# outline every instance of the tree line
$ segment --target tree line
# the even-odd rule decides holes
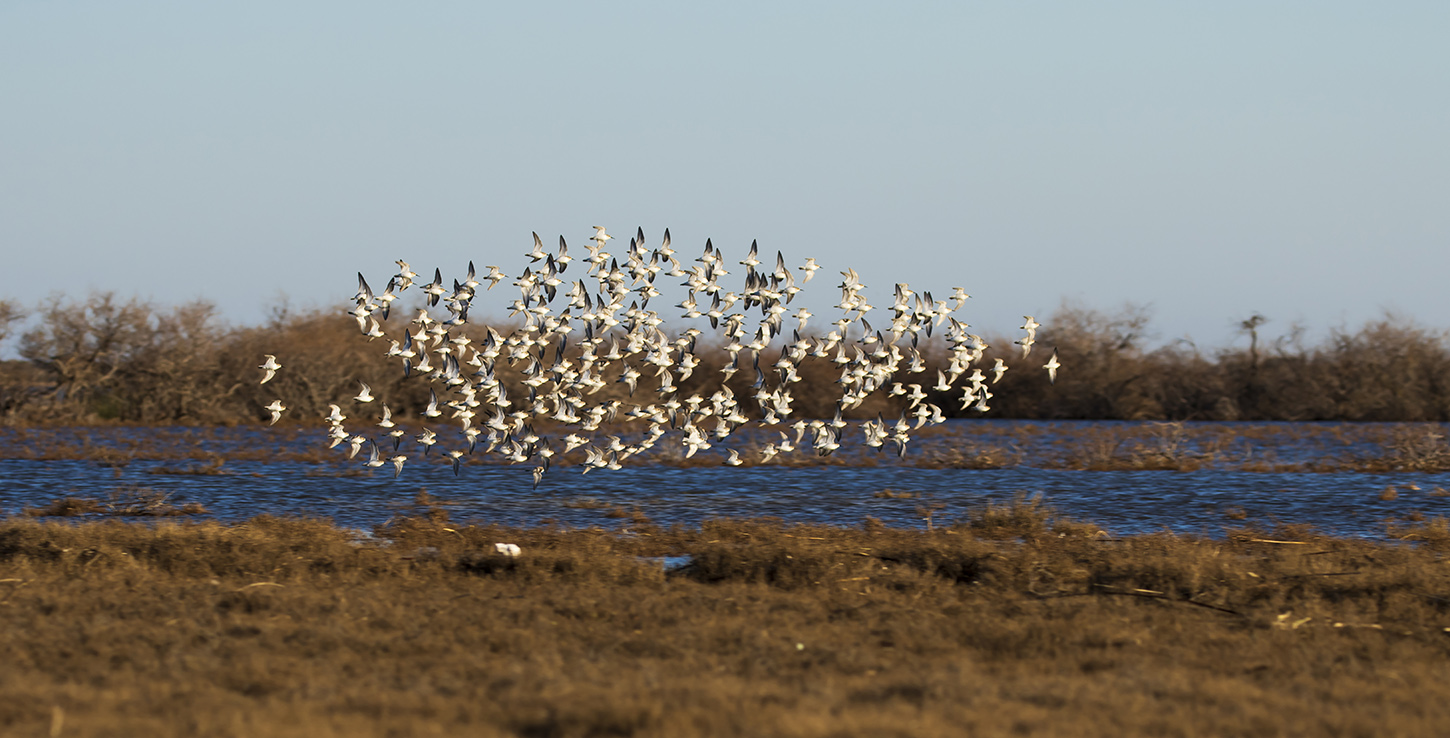
[[[1066,303],[1044,322],[1033,354],[1023,358],[1009,336],[985,336],[991,345],[980,365],[986,371],[999,356],[1010,368],[992,388],[991,411],[961,408],[960,391],[936,392],[937,370],[949,364],[945,345],[928,341],[920,346],[928,370],[915,374],[897,373],[899,381],[918,384],[948,417],[1040,419],[1347,421],[1450,422],[1450,345],[1447,334],[1389,314],[1355,329],[1336,328],[1323,340],[1309,346],[1298,329],[1271,336],[1261,315],[1243,321],[1240,345],[1206,351],[1185,341],[1152,347],[1150,311],[1131,305],[1112,313]],[[0,420],[9,425],[109,422],[152,424],[240,424],[266,422],[265,405],[280,398],[293,421],[325,415],[330,403],[346,405],[364,380],[399,418],[416,417],[428,403],[429,385],[423,376],[404,377],[398,360],[386,357],[387,340],[368,341],[345,310],[295,310],[282,303],[260,325],[234,326],[222,321],[214,305],[202,301],[170,306],[100,291],[79,299],[54,296],[29,309],[0,299],[0,350],[15,358],[0,362]],[[792,386],[795,412],[806,417],[831,417],[835,412],[837,368],[826,359],[808,359],[799,369],[804,381]],[[682,393],[714,392],[725,353],[701,341],[699,369],[679,386]],[[647,372],[634,396],[614,380],[590,400],[653,403],[657,397]],[[905,407],[905,399],[880,392],[846,417],[894,417]],[[500,359],[496,372],[514,397],[528,395],[521,374]],[[262,355],[275,354],[285,367],[271,383],[260,385]],[[754,371],[740,371],[727,384],[741,397],[753,395]],[[1052,385],[1040,367],[1055,346],[1064,367]],[[768,368],[775,358],[767,352],[760,364]],[[481,326],[467,326],[472,336],[481,337]],[[500,333],[513,326],[494,323]]]

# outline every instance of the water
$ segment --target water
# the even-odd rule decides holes
[[[1450,488],[1450,473],[1244,471],[1254,459],[1275,458],[1277,467],[1376,454],[1375,426],[1203,424],[1178,430],[1180,447],[1218,447],[1223,455],[1193,471],[1087,471],[1045,468],[1106,433],[1128,438],[1124,445],[1160,443],[1165,427],[1151,424],[975,423],[916,441],[904,460],[860,456],[858,466],[757,467],[634,465],[580,475],[578,466],[551,470],[536,491],[528,466],[468,464],[458,478],[445,463],[409,463],[396,481],[390,466],[371,471],[330,452],[313,460],[276,460],[301,445],[314,452],[313,434],[261,429],[60,429],[0,437],[11,456],[63,456],[67,444],[89,444],[91,458],[0,458],[0,514],[15,514],[65,495],[97,497],[140,487],[169,495],[171,503],[200,502],[216,519],[237,520],[264,513],[329,517],[342,526],[368,528],[407,510],[419,491],[424,489],[460,522],[483,521],[522,525],[550,523],[573,527],[629,525],[610,510],[637,508],[658,524],[694,524],[710,518],[775,516],[786,520],[857,525],[869,516],[896,526],[923,526],[924,509],[932,508],[935,523],[951,522],[975,506],[1035,493],[1070,517],[1095,522],[1117,535],[1162,530],[1213,535],[1244,524],[1307,523],[1332,534],[1383,537],[1385,520],[1417,511],[1431,517],[1450,514],[1450,498],[1432,494],[1436,487]],[[1010,448],[1020,456],[1016,465],[993,469],[917,468],[911,463],[949,449],[984,445]],[[224,459],[222,475],[155,473],[203,466],[204,458]],[[132,459],[118,464],[110,452],[124,448]],[[1395,485],[1396,499],[1383,499],[1382,490]]]

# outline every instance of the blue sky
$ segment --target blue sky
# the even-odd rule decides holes
[[[855,267],[878,305],[898,280],[945,295],[958,284],[974,295],[964,314],[982,332],[1012,332],[1024,313],[1048,316],[1064,298],[1107,310],[1129,302],[1151,305],[1160,341],[1188,335],[1204,347],[1230,343],[1235,322],[1259,311],[1274,320],[1266,329],[1353,327],[1390,309],[1433,327],[1450,329],[1450,53],[1450,3],[1238,2],[742,3],[77,3],[12,2],[0,5],[0,241],[7,277],[0,296],[29,303],[49,294],[109,290],[172,302],[207,297],[235,322],[257,322],[279,295],[325,306],[352,294],[358,269],[381,288],[397,259],[458,276],[469,259],[521,272],[534,230],[552,244],[563,233],[580,252],[595,223],[625,236],[641,225],[652,243],[668,225],[677,249],[693,255],[709,236],[735,261],[754,239],[796,264],[810,255],[827,268],[807,290],[813,310],[835,302],[835,271]]]

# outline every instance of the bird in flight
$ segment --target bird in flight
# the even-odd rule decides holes
[[[271,419],[268,425],[272,425],[280,420],[281,415],[287,408],[282,404],[280,400],[272,400],[274,401],[270,404],[263,408],[271,413]]]
[[[990,369],[993,373],[992,384],[996,384],[1001,378],[1008,368],[1002,358],[997,357],[994,366]]]
[[[266,374],[259,384],[264,384],[273,379],[276,373],[283,366],[276,361],[275,355],[265,355],[265,361],[258,368],[265,370]]]
[[[937,401],[963,378],[963,407],[987,411],[988,384],[999,382],[1008,367],[1000,357],[990,370],[981,365],[989,345],[953,315],[969,298],[961,287],[939,301],[928,291],[897,284],[879,330],[867,322],[866,286],[855,270],[844,270],[837,320],[786,307],[820,268],[814,259],[790,269],[782,253],[768,261],[753,242],[741,261],[744,286],[726,284],[726,264],[735,263],[707,239],[704,254],[686,267],[671,245],[668,229],[659,248],[648,247],[641,227],[617,258],[603,250],[613,236],[596,225],[586,258],[572,259],[561,236],[556,255],[533,233],[530,264],[513,282],[495,265],[479,276],[471,261],[465,279],[446,285],[439,269],[427,285],[403,260],[385,292],[377,295],[359,273],[354,319],[369,338],[390,338],[386,356],[401,362],[404,375],[423,380],[429,391],[419,417],[434,427],[403,429],[385,404],[373,439],[344,431],[342,408],[328,404],[329,441],[359,455],[366,446],[369,467],[392,463],[398,477],[407,458],[424,459],[435,444],[458,475],[468,456],[494,454],[514,464],[532,464],[535,486],[564,454],[584,454],[581,470],[613,468],[675,435],[688,457],[712,447],[758,416],[763,426],[787,424],[796,431],[748,458],[751,463],[798,452],[833,453],[851,434],[842,415],[877,397],[900,398],[901,417],[892,427],[882,416],[863,425],[868,447],[906,453],[911,431],[946,421]],[[506,280],[520,292],[509,297],[521,327],[499,331],[467,318],[478,287],[493,288]],[[800,419],[798,382],[812,395],[822,390],[804,364],[815,359],[826,366],[840,391],[834,421]],[[413,286],[427,304],[415,320],[389,330],[387,307]],[[752,395],[737,397],[724,380],[753,368]],[[1024,315],[1023,357],[1029,354],[1040,324]],[[696,345],[711,345],[714,338],[726,356],[715,366]],[[725,465],[745,464],[741,450],[721,449]],[[938,361],[919,341],[924,338],[946,343]],[[936,369],[936,384],[902,379]],[[355,403],[378,399],[361,380]],[[535,419],[560,435],[552,448],[550,433],[534,431]],[[264,383],[282,366],[269,354]],[[1056,350],[1045,368],[1054,383],[1058,364]],[[638,422],[639,432],[600,428]],[[687,329],[672,335],[665,326],[682,319]],[[673,282],[688,290],[661,300]],[[663,316],[661,304],[674,304],[681,312]],[[410,435],[421,448],[400,450]],[[824,337],[806,333],[820,323]],[[279,414],[284,408],[279,401],[266,408]],[[561,275],[575,261],[569,280]]]
[[[614,237],[606,233],[606,228],[601,226],[592,226],[596,232],[594,236],[589,239],[596,242],[596,248],[603,248],[608,240],[610,240]]]

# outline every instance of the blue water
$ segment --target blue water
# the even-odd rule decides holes
[[[1266,473],[1212,467],[1197,471],[1068,471],[1021,466],[991,470],[913,468],[900,462],[876,466],[782,467],[681,467],[642,465],[580,474],[578,466],[553,468],[536,491],[529,467],[469,464],[457,478],[446,464],[409,463],[397,481],[390,468],[364,469],[355,462],[225,461],[223,475],[153,474],[150,469],[195,466],[198,461],[136,460],[112,468],[93,461],[0,459],[0,514],[15,514],[67,494],[102,498],[119,490],[142,488],[168,494],[172,503],[201,502],[215,519],[238,520],[264,513],[328,517],[342,526],[368,528],[406,511],[420,490],[426,490],[459,522],[482,521],[524,525],[549,523],[572,527],[628,525],[628,521],[605,516],[609,508],[638,509],[657,523],[694,525],[708,518],[774,516],[788,520],[857,525],[870,516],[896,526],[924,526],[922,507],[934,507],[937,525],[962,517],[973,507],[1035,493],[1069,517],[1094,522],[1119,535],[1162,530],[1212,535],[1248,524],[1307,523],[1332,534],[1383,537],[1385,520],[1418,511],[1427,516],[1450,515],[1450,498],[1430,494],[1437,487],[1450,488],[1450,473]],[[249,431],[208,431],[195,444],[220,452],[271,444],[280,437]],[[1305,449],[1302,433],[1279,445],[1261,438],[1243,443],[1280,459],[1339,452],[1333,448]],[[148,432],[144,429],[87,430],[93,443]],[[1023,443],[1023,424],[1000,424],[998,436]],[[906,499],[875,497],[882,489],[916,494]],[[970,443],[989,441],[993,434],[974,427]],[[1387,485],[1398,488],[1396,500],[1380,499]],[[1244,519],[1230,519],[1229,511],[1243,511]]]

